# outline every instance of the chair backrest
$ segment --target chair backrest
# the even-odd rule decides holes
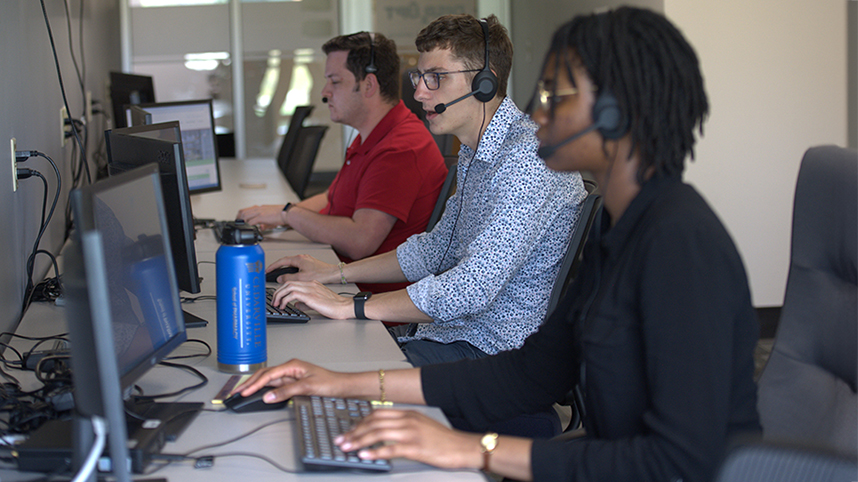
[[[585,188],[588,194],[582,204],[580,216],[576,229],[572,232],[566,252],[562,260],[549,301],[546,317],[552,313],[577,274],[581,259],[583,248],[597,213],[601,205],[601,195],[595,192],[599,188],[594,181],[584,179]]]
[[[858,479],[858,467],[854,457],[846,457],[829,451],[806,447],[757,442],[739,445],[730,451],[722,464],[716,482],[853,482]]]
[[[451,164],[447,164],[448,168],[448,172],[438,198],[429,219],[426,229],[427,232],[432,230],[435,225],[441,217],[445,209],[447,200],[455,193],[457,184],[456,179],[456,175],[457,165],[455,161]]]
[[[300,131],[296,142],[295,151],[286,168],[285,176],[290,185],[300,199],[304,199],[306,189],[310,179],[315,161],[321,141],[329,126],[305,126]]]
[[[295,110],[291,118],[288,129],[283,138],[277,157],[278,166],[283,174],[287,176],[287,169],[290,160],[295,151],[299,134],[303,127],[303,122],[310,114],[314,108],[312,105],[296,106]]]
[[[771,354],[759,380],[758,405],[764,437],[771,440],[797,440],[855,454],[858,449],[858,397],[856,391],[858,328],[858,210],[858,152],[833,146],[809,148],[802,161],[795,192],[789,272],[784,302]]]

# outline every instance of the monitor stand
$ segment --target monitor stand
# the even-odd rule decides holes
[[[193,314],[183,310],[183,315],[186,328],[195,328],[204,327],[208,325],[208,321]]]
[[[204,402],[126,402],[126,420],[131,472],[138,474],[143,473],[155,454],[160,453],[165,443],[176,440],[201,411],[204,406]],[[69,463],[72,457],[72,418],[48,421],[31,434],[28,440],[16,447],[19,452],[18,469],[23,471],[46,472],[61,472],[70,468]]]
[[[125,405],[127,428],[127,433],[129,441],[129,455],[131,459],[131,468],[133,473],[142,473],[151,460],[153,454],[160,453],[165,443],[175,441],[200,412],[204,406],[204,402],[155,402],[151,401],[135,402],[128,401]]]

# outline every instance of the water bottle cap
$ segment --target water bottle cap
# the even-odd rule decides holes
[[[231,223],[227,223],[222,232],[222,242],[226,245],[253,245],[262,240],[262,236],[257,226],[252,226],[243,224]]]

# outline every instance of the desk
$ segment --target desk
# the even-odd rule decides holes
[[[249,159],[245,160],[220,160],[220,167],[223,191],[191,195],[192,211],[196,219],[232,220],[239,209],[256,205],[273,204],[284,205],[288,202],[296,202],[300,201],[283,177],[274,159]],[[275,230],[263,234],[272,246],[281,243],[286,250],[305,250],[301,253],[314,252],[319,249],[330,249],[329,245],[314,243],[294,230]],[[198,246],[198,256],[201,249],[217,248],[216,244],[207,246]]]
[[[330,320],[310,311],[311,321],[305,324],[268,325],[268,365],[276,365],[293,358],[300,358],[333,370],[357,371],[411,367],[380,321],[365,320]],[[207,469],[194,469],[191,462],[176,463],[156,472],[153,476],[164,477],[173,482],[201,482],[247,480],[261,481],[326,480],[351,480],[366,476],[348,472],[304,473],[284,473],[258,458],[236,456],[216,458],[214,466]],[[268,423],[292,418],[292,410],[239,414],[206,411],[200,414],[176,442],[164,446],[164,453],[185,453],[200,447],[228,440]],[[228,184],[233,179],[242,179],[241,173],[262,174],[269,187],[246,197],[244,191],[225,188],[223,192],[194,196],[193,213],[200,217],[238,210],[232,204],[238,197],[243,202],[253,197],[253,203],[264,203],[280,194],[270,192],[270,187],[279,185],[271,179],[282,179],[278,170],[276,176],[270,174],[276,167],[272,160],[267,166],[262,160],[240,167],[240,161],[223,161],[222,175]],[[202,451],[195,455],[209,454],[246,453],[262,455],[294,471],[295,464],[291,422],[282,422],[269,426],[250,436],[227,446]],[[392,473],[371,475],[373,481],[418,480],[485,481],[483,475],[476,471],[450,471],[433,469],[413,462],[394,460]],[[65,332],[64,309],[51,304],[37,303],[31,307],[17,333],[32,336],[43,336]],[[196,368],[210,380],[207,385],[177,399],[184,401],[203,401],[209,409],[216,408],[210,401],[231,376],[217,370],[216,353],[204,358],[193,358],[180,361]],[[145,394],[167,393],[197,383],[197,379],[183,371],[157,365],[137,383]],[[313,248],[313,254],[326,261],[337,262],[333,251],[322,245],[309,246],[306,240],[290,240],[283,236],[272,236],[261,243],[268,262],[286,254],[299,254]],[[203,291],[198,295],[215,295],[215,252],[218,245],[209,229],[198,232],[196,244]],[[185,310],[210,321],[208,327],[188,329],[188,338],[203,340],[216,349],[216,304],[213,300],[182,304]],[[43,474],[26,474],[0,470],[0,477],[3,481],[36,479]],[[188,343],[175,350],[175,356],[202,352],[201,344]],[[336,285],[336,291],[357,292],[355,285]],[[442,418],[438,409],[419,407],[431,415]],[[288,201],[291,192],[283,181],[283,197]]]

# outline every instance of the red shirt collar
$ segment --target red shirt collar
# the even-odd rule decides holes
[[[411,113],[402,100],[400,100],[382,119],[373,129],[365,142],[361,142],[361,137],[359,133],[347,150],[346,158],[359,154],[365,154],[378,144],[391,130],[395,126],[405,120]]]

